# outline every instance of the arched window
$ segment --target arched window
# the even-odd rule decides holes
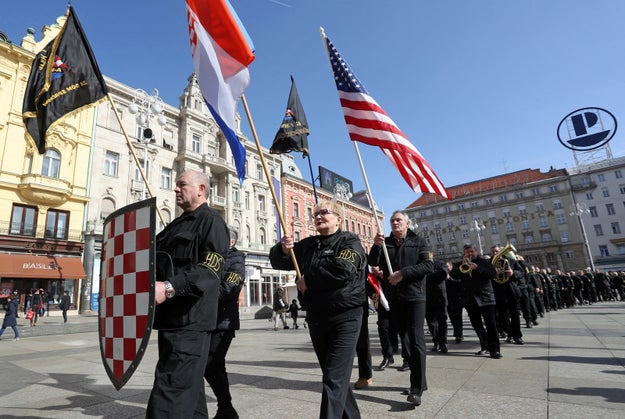
[[[109,215],[113,212],[115,211],[116,207],[114,200],[110,198],[107,197],[102,199],[100,216],[103,221]]]
[[[60,166],[60,154],[56,150],[52,149],[48,149],[44,155],[43,159],[41,175],[49,177],[54,178],[59,178]]]

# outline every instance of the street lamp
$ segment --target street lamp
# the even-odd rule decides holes
[[[571,212],[568,214],[571,216],[577,216],[578,220],[580,224],[584,242],[586,251],[590,262],[590,266],[593,272],[595,271],[595,268],[592,255],[587,236],[583,220],[582,215],[586,213],[590,213],[590,211],[587,207],[585,203],[576,203],[573,205],[571,205]]]
[[[483,249],[481,237],[482,235],[482,231],[486,228],[482,221],[480,219],[479,223],[478,220],[474,218],[473,222],[473,226],[469,229],[472,231],[476,231],[477,232],[478,244],[480,252],[480,255],[484,254],[483,253]]]
[[[343,211],[343,215],[346,224],[345,228],[347,231],[347,218],[345,212],[345,201],[350,200],[353,195],[350,190],[349,185],[345,183],[336,183],[333,188],[334,196],[336,200],[341,200]]]
[[[132,103],[128,106],[128,110],[131,114],[136,115],[136,122],[142,129],[141,135],[138,135],[138,140],[144,147],[144,151],[143,172],[145,176],[142,193],[142,199],[146,199],[146,188],[148,169],[148,144],[156,142],[153,132],[150,126],[151,119],[155,117],[159,126],[165,126],[167,121],[163,111],[164,101],[158,96],[158,91],[155,87],[150,95],[142,89],[135,89],[134,96]]]

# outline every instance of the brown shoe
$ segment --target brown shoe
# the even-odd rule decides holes
[[[354,388],[357,389],[363,389],[368,388],[371,384],[372,386],[373,382],[371,378],[367,379],[363,378],[359,378],[355,384],[354,383]]]

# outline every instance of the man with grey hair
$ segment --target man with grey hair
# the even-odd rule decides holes
[[[154,328],[158,330],[158,341],[159,357],[155,372],[155,377],[146,412],[146,418],[173,418],[208,417],[203,374],[207,361],[212,331],[216,328],[219,291],[223,270],[224,259],[229,247],[229,235],[227,226],[221,216],[207,205],[209,181],[207,174],[190,170],[178,175],[175,188],[176,203],[184,212],[164,228],[156,237],[156,271]]]
[[[410,373],[410,386],[407,400],[416,406],[420,405],[423,391],[427,390],[426,373],[426,355],[424,327],[426,304],[426,276],[433,271],[434,265],[431,251],[424,238],[418,235],[408,228],[408,217],[401,211],[395,210],[390,218],[392,233],[387,237],[378,231],[374,239],[374,244],[369,253],[368,262],[369,266],[378,266],[383,274],[383,280],[391,286],[384,288],[391,290],[389,297],[390,312],[402,340],[402,346],[406,344]],[[383,255],[383,246],[386,247],[391,266],[388,266],[386,259]]]

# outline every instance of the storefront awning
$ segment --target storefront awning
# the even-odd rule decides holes
[[[32,278],[55,279],[83,279],[87,277],[81,261],[80,257],[71,257],[35,255],[25,254],[0,254],[0,277],[5,278]]]

